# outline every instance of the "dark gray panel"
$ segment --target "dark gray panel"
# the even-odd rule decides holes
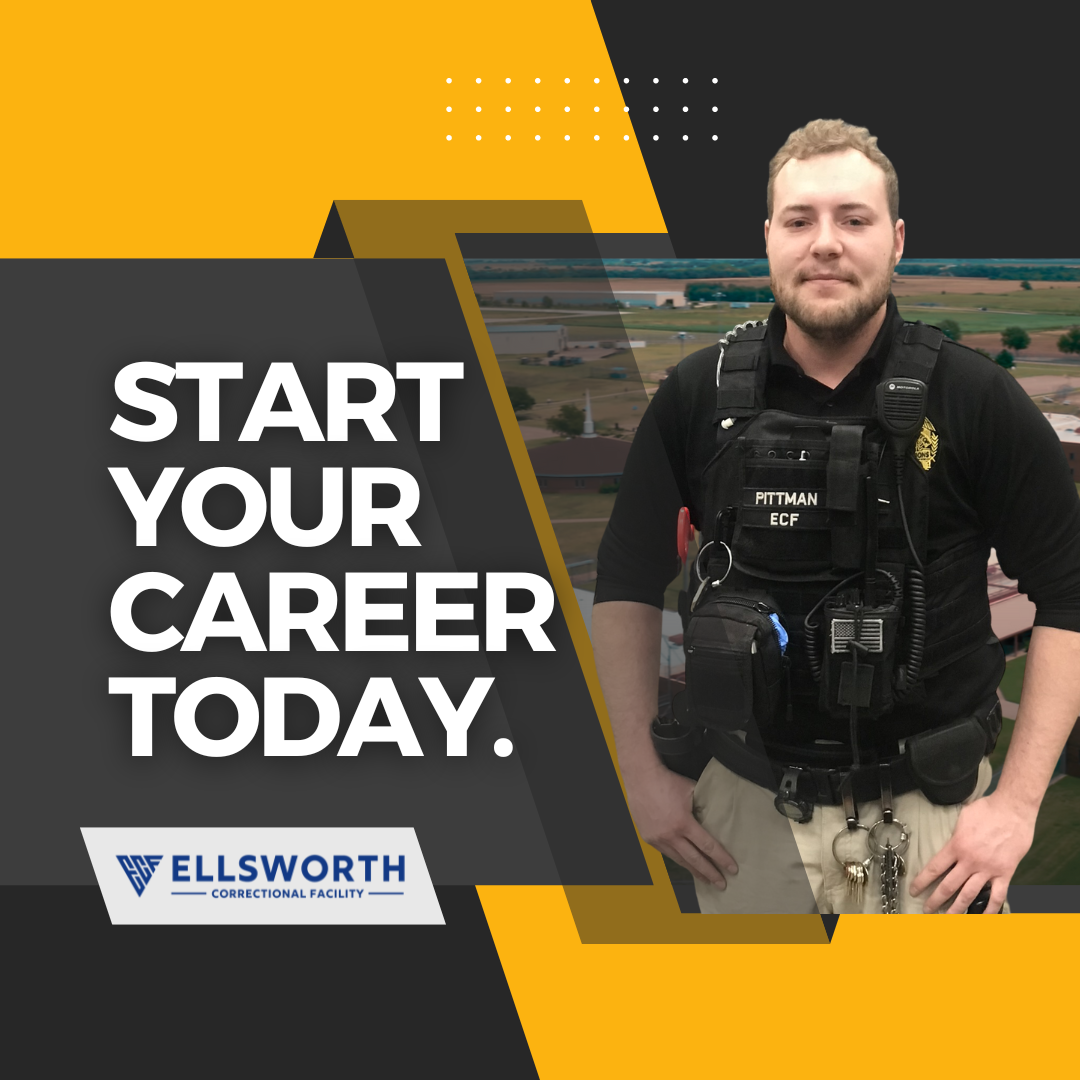
[[[418,675],[441,676],[454,701],[489,668],[484,654],[319,654],[298,634],[289,653],[244,653],[236,640],[212,639],[202,652],[136,653],[116,639],[109,620],[109,600],[119,583],[140,570],[168,571],[186,584],[175,600],[151,595],[138,610],[148,629],[186,628],[211,572],[235,571],[265,634],[269,571],[302,570],[324,574],[338,586],[340,603],[329,632],[342,644],[344,573],[351,570],[499,569],[482,556],[463,558],[458,535],[449,543],[400,402],[386,416],[399,441],[375,444],[356,423],[349,443],[303,443],[295,430],[273,429],[258,444],[235,441],[270,361],[294,361],[317,417],[325,418],[325,362],[332,360],[386,361],[352,261],[9,262],[0,265],[0,311],[7,379],[4,555],[9,574],[4,634],[6,715],[0,742],[0,812],[5,822],[5,883],[91,883],[94,879],[77,827],[84,825],[414,825],[436,884],[553,883],[558,879],[523,770],[521,752],[501,760],[491,751],[494,739],[511,735],[501,699],[507,688],[500,677],[472,726],[469,757],[446,759],[443,728],[416,680]],[[156,699],[153,758],[130,757],[130,699],[107,694],[109,676],[176,676],[179,690],[196,678],[221,674],[242,681],[260,698],[264,676],[296,675],[320,680],[334,691],[341,705],[343,733],[369,675],[393,676],[426,756],[404,760],[393,745],[366,745],[355,758],[336,758],[337,745],[310,758],[263,758],[261,735],[233,758],[205,759],[186,749],[172,728],[172,698]],[[203,468],[226,465],[246,469],[268,487],[270,466],[292,466],[297,480],[297,515],[319,520],[322,466],[392,465],[413,472],[421,486],[421,506],[412,523],[424,547],[398,549],[383,527],[371,549],[350,547],[347,524],[335,540],[317,550],[289,548],[266,525],[256,538],[237,548],[208,548],[189,536],[180,518],[180,494],[187,481]],[[176,433],[159,443],[131,443],[108,431],[117,407],[111,384],[116,371],[133,360],[243,360],[244,381],[222,384],[222,442],[197,442],[197,384],[178,381],[163,391],[179,408]],[[146,492],[165,465],[187,470],[161,518],[157,548],[135,548],[133,523],[106,469],[127,464]],[[231,731],[230,707],[214,698],[200,712],[200,725],[214,738]],[[298,699],[288,734],[297,738],[314,728],[314,711]],[[438,450],[452,460],[459,451],[447,441]],[[501,438],[482,452],[506,454]],[[439,354],[437,332],[427,355]],[[404,597],[409,622],[412,591]]]
[[[674,258],[676,254],[667,233],[600,234],[595,233],[560,234],[550,233],[495,233],[491,234],[458,234],[457,239],[463,258],[472,259],[509,258],[523,258],[523,253],[531,258]],[[331,231],[331,222],[329,218],[316,255],[321,255]]]

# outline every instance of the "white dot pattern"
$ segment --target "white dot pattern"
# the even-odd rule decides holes
[[[487,100],[484,104],[475,104],[467,102],[460,102],[456,105],[447,103],[444,107],[449,120],[458,120],[454,113],[460,113],[462,108],[467,109],[471,105],[475,112],[478,127],[485,110],[490,112],[492,108],[497,110],[501,108],[509,122],[510,116],[514,111],[514,105],[505,104],[505,96],[503,102]],[[498,89],[499,79],[489,80],[489,85],[480,90],[470,93],[467,87],[463,89],[456,88],[447,93],[457,95],[463,93],[473,97],[473,102],[484,91],[484,96],[481,101],[493,94],[503,96]],[[564,104],[561,109],[569,124],[570,120],[569,114],[580,108],[590,109],[598,121],[602,106],[586,100],[576,105]],[[542,112],[543,105],[525,102],[519,102],[519,110],[522,106],[527,110],[531,104],[533,113],[539,123],[539,116]],[[535,127],[533,131],[518,132],[519,138],[523,137],[527,139],[532,134],[532,141],[538,142],[542,141],[542,135],[536,132]],[[622,124],[623,132],[617,130],[609,135],[617,140],[621,133],[623,143],[631,142],[630,135],[626,133],[626,125]],[[580,132],[576,135],[564,132],[563,141],[568,142],[574,137],[583,137],[588,139],[588,135]],[[485,134],[476,131],[474,126],[473,137],[476,142],[482,142]],[[483,77],[472,77],[474,85],[479,88],[483,86],[484,81]],[[570,77],[563,76],[562,81],[563,87],[569,87],[573,81]],[[503,142],[508,143],[513,141],[513,135],[503,132]],[[592,86],[599,87],[603,80],[599,77],[592,77]],[[597,143],[601,141],[601,133],[593,133],[591,142]],[[513,82],[512,77],[504,77],[501,85],[510,86]],[[542,82],[542,78],[538,76],[533,76],[533,85],[539,87]],[[451,77],[445,77],[445,83],[448,87],[453,86],[455,80]],[[444,139],[448,142],[454,141],[455,135],[447,132]],[[624,104],[621,108],[624,117],[630,111],[628,106]],[[498,139],[498,134],[488,131],[488,138]],[[575,95],[582,93],[584,88],[579,85]],[[630,80],[626,76],[622,81],[623,85],[628,84]],[[617,119],[608,117],[609,122],[613,121],[618,123]],[[458,133],[458,138],[463,134],[468,137],[467,133]],[[576,121],[580,122],[582,117],[578,116]],[[654,79],[654,83],[658,83],[660,79]],[[588,84],[589,80],[585,78],[584,83]],[[537,91],[536,96],[540,95],[541,91]]]

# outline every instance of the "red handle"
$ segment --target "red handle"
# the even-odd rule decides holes
[[[693,534],[693,528],[690,521],[690,513],[687,507],[682,507],[679,512],[677,527],[677,548],[680,560],[684,565],[687,559],[689,544]]]

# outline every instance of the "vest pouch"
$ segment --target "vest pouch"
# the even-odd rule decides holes
[[[973,716],[908,737],[904,752],[910,770],[919,788],[932,804],[953,805],[964,801],[975,790],[981,761],[988,752],[988,735],[977,717]]]
[[[852,704],[857,706],[859,718],[880,717],[891,710],[895,702],[894,682],[901,611],[897,604],[869,607],[853,604],[842,596],[825,605],[821,629],[822,673],[819,705],[837,719],[849,718]],[[856,641],[862,646],[857,651],[857,662],[852,655],[851,641]]]
[[[784,646],[773,617],[779,618],[775,602],[762,590],[715,588],[691,615],[684,639],[686,663],[686,701],[688,713],[696,724],[724,731],[745,730],[752,721],[769,726],[779,715],[786,682],[786,632],[784,628]]]
[[[734,543],[736,558],[748,568],[780,573],[823,572],[832,566],[830,521],[826,503],[827,464],[823,450],[808,451],[748,442],[742,446],[742,497]]]

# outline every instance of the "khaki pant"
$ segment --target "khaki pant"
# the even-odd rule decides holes
[[[881,913],[879,861],[874,863],[859,906],[847,892],[844,873],[831,852],[834,837],[847,827],[842,807],[815,806],[811,822],[801,824],[786,818],[775,809],[773,793],[735,774],[714,758],[702,773],[692,795],[695,818],[733,855],[740,872],[728,878],[726,891],[696,881],[697,895],[702,913],[795,913],[802,914]],[[900,913],[920,913],[934,886],[928,887],[917,899],[909,895],[910,882],[951,837],[962,806],[985,793],[993,776],[988,758],[983,760],[976,789],[964,804],[941,806],[932,804],[917,790],[894,797],[894,816],[907,826],[911,845],[903,855],[907,873],[900,880]],[[869,827],[882,818],[879,801],[858,806],[860,823]],[[844,841],[860,850],[861,859],[870,855],[865,845],[866,832],[860,831]]]

